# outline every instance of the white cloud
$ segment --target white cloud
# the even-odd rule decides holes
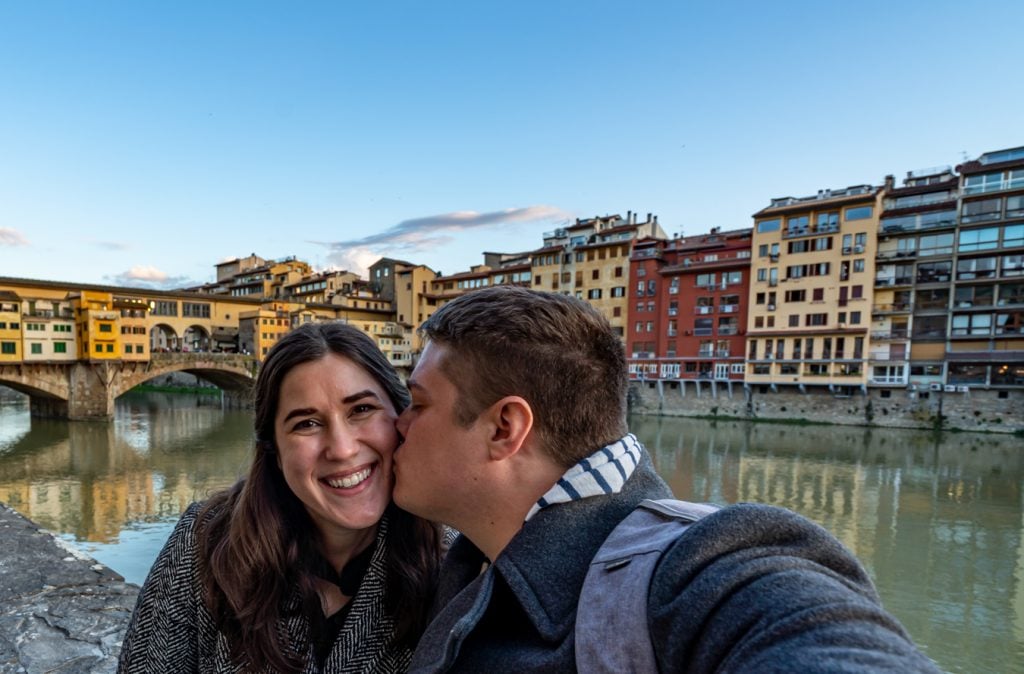
[[[200,284],[184,276],[173,277],[153,266],[136,265],[124,273],[104,277],[114,285],[155,289],[173,289],[198,285]]]
[[[168,279],[167,274],[152,266],[134,266],[127,272],[121,275],[126,278],[134,280],[139,280],[157,282],[162,282]]]
[[[451,234],[466,230],[505,227],[516,224],[543,221],[558,221],[571,217],[567,213],[555,207],[543,205],[536,205],[522,208],[514,208],[485,213],[473,211],[460,211],[405,220],[379,233],[357,239],[335,242],[317,242],[332,249],[330,259],[351,259],[347,256],[362,256],[364,251],[374,251],[369,253],[375,260],[383,254],[398,255],[432,250],[453,241]]]
[[[345,270],[359,274],[364,278],[368,277],[369,266],[378,260],[381,256],[379,252],[375,252],[367,247],[360,246],[331,252],[327,257],[331,268],[339,270]]]
[[[29,245],[29,241],[18,231],[12,228],[0,227],[0,246],[10,246],[14,247],[19,246],[25,246]]]

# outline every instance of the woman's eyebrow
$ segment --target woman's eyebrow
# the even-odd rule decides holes
[[[347,404],[352,403],[367,397],[373,397],[379,401],[380,399],[376,392],[368,389],[349,395],[342,399],[343,404]]]
[[[316,412],[316,408],[298,408],[290,411],[283,419],[282,424],[288,421],[292,418],[298,416],[305,416],[313,414]]]

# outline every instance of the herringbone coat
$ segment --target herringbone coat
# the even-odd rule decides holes
[[[198,570],[197,518],[202,504],[192,504],[182,516],[154,564],[142,588],[122,646],[118,669],[119,674],[154,674],[176,672],[227,673],[251,671],[231,661],[228,640],[216,629],[212,616],[204,604]],[[302,674],[362,672],[404,672],[412,655],[409,649],[394,644],[395,618],[386,611],[384,604],[388,537],[386,515],[378,527],[377,544],[368,569],[331,651],[322,669],[318,669],[312,650],[309,621],[302,613],[297,587],[284,606],[278,629],[287,636],[293,652],[305,654],[306,664]]]

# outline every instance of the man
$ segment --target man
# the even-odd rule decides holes
[[[626,424],[627,367],[621,341],[598,311],[574,297],[502,286],[470,293],[449,302],[421,326],[428,343],[408,383],[413,402],[397,422],[404,441],[395,455],[395,502],[412,513],[447,524],[461,532],[444,563],[433,618],[413,659],[412,672],[570,672],[576,670],[574,629],[580,593],[590,562],[606,537],[642,500],[672,496]],[[824,530],[788,510],[744,503],[725,508],[700,520],[675,540],[659,560],[650,583],[646,615],[659,671],[938,671],[916,648],[897,621],[882,609],[869,578],[854,557]],[[610,638],[607,648],[617,648],[633,635],[623,634]]]

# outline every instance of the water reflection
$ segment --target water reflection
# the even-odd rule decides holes
[[[115,422],[66,422],[32,419],[30,432],[0,440],[0,499],[47,529],[72,535],[76,541],[115,543],[126,525],[177,518],[189,503],[233,482],[248,461],[251,434],[248,414],[224,412],[218,407],[198,406],[194,396],[172,396],[149,394],[119,398]],[[15,404],[0,405],[0,428],[28,418],[27,406]],[[120,571],[118,564],[103,560]]]
[[[681,499],[727,503],[742,501],[774,503],[800,512],[833,531],[868,567],[886,603],[933,658],[950,671],[979,672],[1024,671],[1024,552],[1021,493],[1024,464],[1021,439],[1002,435],[935,434],[900,430],[708,422],[693,420],[645,418],[632,420],[633,429],[648,445],[660,471]]]
[[[1024,467],[1021,439],[1002,435],[934,434],[902,430],[760,424],[679,419],[633,418],[632,427],[651,452],[659,469],[680,498],[721,503],[750,501],[774,503],[799,511],[837,534],[868,567],[887,606],[904,622],[914,638],[946,670],[956,672],[1024,672],[1024,506],[1021,495]],[[70,423],[29,419],[27,403],[0,401],[0,500],[68,539],[133,582],[141,582],[180,513],[191,502],[232,483],[248,463],[251,446],[251,414],[220,409],[218,400],[188,395],[132,394],[119,399],[113,423]]]

